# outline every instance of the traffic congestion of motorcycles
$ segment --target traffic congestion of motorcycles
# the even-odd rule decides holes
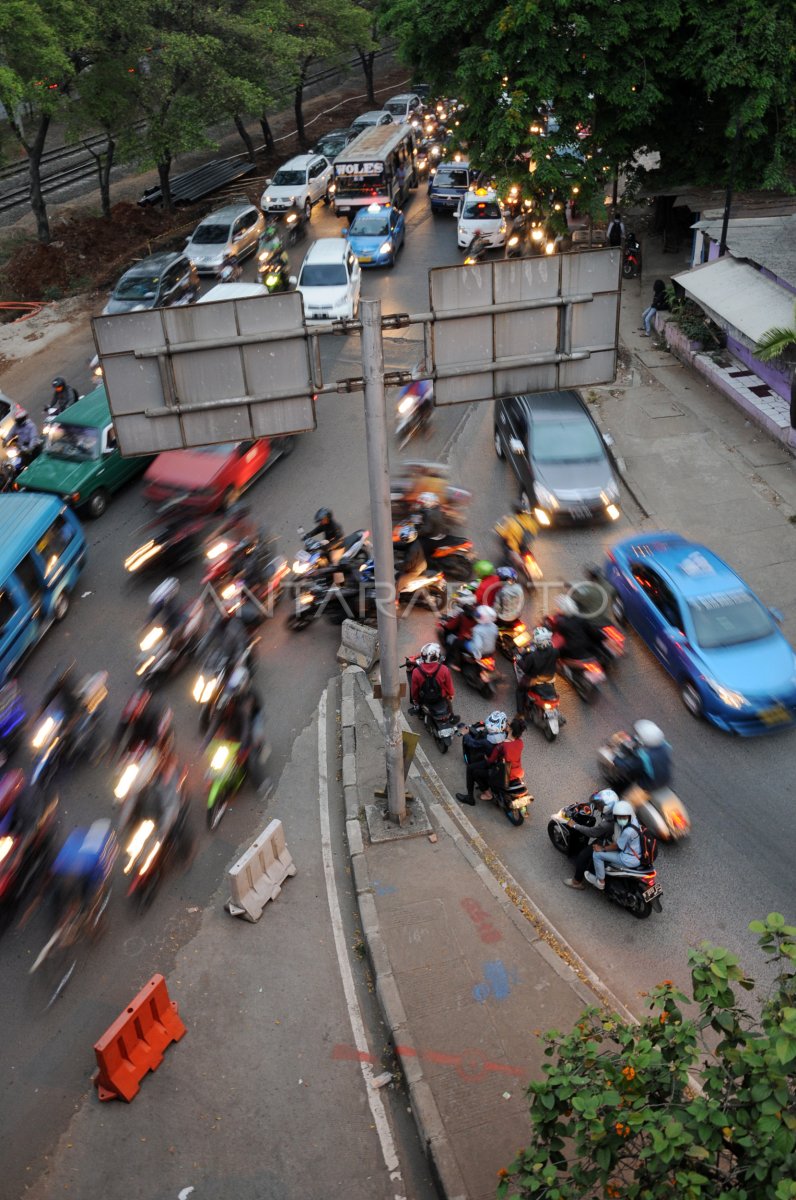
[[[132,665],[134,688],[117,720],[110,718],[107,673],[82,676],[75,662],[59,664],[38,704],[26,703],[17,679],[7,678],[0,690],[0,920],[27,923],[36,909],[46,910],[50,932],[31,964],[32,974],[48,973],[48,1004],[62,994],[82,950],[102,928],[112,887],[122,887],[137,912],[146,911],[166,877],[189,866],[194,849],[190,813],[201,805],[208,830],[215,830],[236,795],[269,791],[267,718],[258,676],[261,625],[282,610],[288,630],[298,634],[319,621],[375,623],[383,592],[379,590],[368,529],[344,530],[328,507],[315,511],[312,529],[299,528],[294,546],[279,547],[240,501],[210,513],[196,509],[187,493],[162,502],[142,523],[124,558],[126,579],[143,596]],[[522,825],[533,802],[520,762],[525,728],[536,729],[551,746],[566,736],[567,708],[597,702],[609,674],[620,670],[626,649],[622,610],[602,566],[590,565],[543,611],[535,600],[542,578],[534,547],[539,522],[522,502],[495,522],[495,563],[468,535],[469,493],[452,480],[445,465],[418,460],[396,462],[391,491],[396,578],[394,602],[407,621],[433,613],[437,637],[405,660],[410,716],[420,722],[441,755],[460,742],[467,787],[461,803],[491,799],[514,827]],[[660,730],[643,720],[596,751],[596,767],[606,786],[556,812],[547,828],[553,847],[575,859],[603,852],[596,838],[622,838],[607,818],[630,805],[630,825],[643,832],[635,866],[608,860],[602,873],[583,873],[611,900],[641,919],[660,907],[661,888],[653,865],[657,842],[677,842],[691,830],[686,807],[671,787],[670,751]],[[507,257],[556,251],[546,220],[513,187],[499,203],[489,180],[470,172],[456,131],[461,105],[449,98],[417,111],[418,173],[429,182],[430,206],[450,204],[442,185],[444,163],[465,174],[459,243],[469,264],[499,245]],[[16,405],[0,459],[0,491],[9,492],[47,444],[49,426],[81,397],[59,377],[39,430],[24,409]],[[266,223],[256,248],[256,279],[271,293],[294,287],[286,251],[306,236],[309,213],[294,205]],[[102,773],[106,808],[89,827],[62,832],[59,820],[59,782],[80,762]],[[161,683],[180,677],[191,696],[203,766],[201,796],[185,750],[177,746],[173,714],[158,694]],[[403,389],[396,400],[395,438],[399,451],[424,435],[434,417],[433,385],[419,379]],[[502,707],[468,726],[455,713],[455,683]],[[215,272],[222,285],[239,279],[241,262],[227,254]],[[186,597],[178,577],[183,567],[202,567],[198,592]],[[571,886],[583,887],[577,870]]]

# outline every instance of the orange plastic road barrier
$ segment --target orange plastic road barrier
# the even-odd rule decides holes
[[[141,1079],[160,1065],[165,1050],[169,1044],[180,1040],[187,1030],[177,1014],[177,1004],[169,998],[165,978],[159,974],[152,977],[117,1020],[110,1026],[94,1046],[99,1071],[92,1077],[101,1101],[118,1098],[130,1102],[138,1093]]]

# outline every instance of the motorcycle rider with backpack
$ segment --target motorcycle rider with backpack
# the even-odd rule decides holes
[[[590,798],[595,814],[595,823],[592,827],[571,822],[569,826],[572,831],[588,839],[587,843],[575,857],[573,875],[564,880],[564,885],[574,890],[586,890],[583,880],[587,870],[594,870],[593,857],[594,845],[612,837],[614,827],[613,810],[619,798],[613,789],[607,788],[594,793]]]
[[[613,841],[602,844],[593,851],[594,871],[586,871],[584,876],[587,881],[599,890],[604,890],[606,864],[613,864],[627,868],[635,868],[640,866],[642,860],[641,833],[633,807],[628,801],[620,800],[613,806],[613,812],[615,832]]]
[[[427,643],[420,650],[420,661],[416,663],[411,679],[411,711],[416,712],[420,706],[431,708],[443,700],[447,701],[451,709],[454,696],[453,680],[449,669],[443,660],[441,647],[436,643]]]

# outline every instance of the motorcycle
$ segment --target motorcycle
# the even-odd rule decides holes
[[[130,878],[126,895],[135,901],[138,911],[142,913],[150,906],[160,883],[174,860],[188,858],[191,842],[188,826],[189,805],[185,790],[187,774],[186,768],[180,775],[173,769],[168,779],[158,778],[154,786],[165,790],[162,818],[158,821],[149,816],[141,816],[136,822],[124,853],[128,856],[122,872]]]
[[[178,523],[175,519],[175,510],[179,514],[182,497],[159,508],[157,516],[143,528],[153,531],[153,536],[131,553],[124,561],[125,570],[132,579],[152,570],[167,571],[178,567],[193,558],[201,551],[208,520],[207,515],[195,516],[186,515]]]
[[[53,839],[58,800],[54,797],[45,804],[39,791],[26,798],[25,777],[21,770],[12,770],[0,777],[0,930],[6,927],[20,901],[25,901],[52,862],[54,845]],[[23,803],[35,803],[37,807],[28,820],[20,820],[19,806]]]
[[[211,544],[205,555],[208,565],[202,580],[203,585],[212,587],[219,601],[230,616],[240,610],[247,601],[252,601],[260,616],[270,616],[281,595],[284,581],[288,573],[288,564],[284,558],[274,555],[267,558],[259,552],[267,546],[254,546],[247,542],[243,544],[222,539]],[[260,555],[255,563],[246,561],[252,553]],[[256,571],[251,569],[256,564]]]
[[[167,631],[156,616],[147,623],[139,640],[139,653],[136,676],[149,683],[172,670],[196,650],[201,636],[204,616],[204,606],[199,598],[187,607],[177,630]]]
[[[492,655],[476,658],[460,645],[453,653],[459,655],[459,665],[462,677],[467,684],[476,690],[486,699],[492,698],[495,694],[495,681],[501,677],[496,669],[495,659]],[[445,630],[443,625],[439,624],[437,628],[437,638],[441,645],[445,645]],[[446,654],[446,658],[450,659],[450,654]]]
[[[464,262],[465,265],[475,265],[483,261],[487,252],[491,247],[491,242],[489,238],[482,235],[475,235],[471,241],[465,253]]]
[[[641,247],[634,234],[630,232],[626,234],[623,252],[623,258],[622,273],[624,278],[638,278],[641,274]]]
[[[509,661],[514,662],[517,656],[527,649],[531,640],[531,636],[521,618],[511,621],[497,621],[498,629],[498,639],[497,646],[500,651]]]
[[[543,579],[543,574],[533,553],[531,540],[529,536],[523,543],[519,551],[503,542],[504,552],[507,564],[515,569],[521,582],[530,591],[534,589],[536,584]]]
[[[18,686],[15,680],[10,680],[0,688],[0,767],[4,764],[17,747],[22,736],[26,714],[24,703]]]
[[[596,659],[569,659],[559,655],[557,663],[557,670],[572,686],[580,698],[586,703],[591,703],[599,693],[599,689],[606,679],[604,670]]]
[[[209,784],[206,815],[207,825],[211,832],[217,828],[230,802],[241,788],[246,778],[246,766],[239,760],[240,744],[221,740],[212,740],[208,748],[208,762],[206,778]]]
[[[275,221],[283,220],[285,229],[285,241],[288,247],[293,247],[302,239],[306,237],[307,232],[304,211],[297,208],[291,208],[282,213],[274,213],[270,214]]]
[[[415,434],[423,433],[429,426],[433,412],[433,384],[426,381],[419,381],[403,389],[399,395],[397,405],[395,434],[400,449],[404,448]]]
[[[635,783],[623,793],[623,798],[633,804],[641,822],[661,841],[681,841],[689,835],[691,828],[691,821],[685,806],[670,786],[649,790]],[[621,788],[627,785],[628,780],[616,763],[616,758],[619,753],[633,745],[633,738],[625,731],[618,731],[598,751],[598,762],[602,775],[613,786]]]
[[[468,539],[458,534],[447,534],[440,538],[429,538],[420,533],[420,540],[428,565],[438,569],[448,577],[455,580],[469,580],[472,575],[472,567],[475,560],[473,543]],[[396,526],[393,533],[394,543],[397,539],[400,526]]]
[[[446,754],[451,746],[453,737],[457,731],[458,718],[454,715],[448,701],[442,698],[431,706],[420,702],[415,711],[428,730],[442,754]],[[411,656],[406,659],[403,665],[406,671],[408,692],[411,696],[412,675],[418,661],[418,656]]]
[[[529,684],[519,665],[519,659],[515,658],[513,666],[515,675],[517,710],[534,725],[542,730],[547,741],[552,742],[557,738],[564,720],[560,712],[560,700],[553,681],[537,681],[534,685]]]
[[[271,294],[290,290],[289,273],[289,267],[281,258],[282,251],[271,248],[265,248],[257,254],[257,281],[263,285]]]
[[[369,541],[371,531],[361,529],[345,536],[338,545],[321,536],[308,536],[302,527],[298,529],[299,535],[303,541],[303,549],[298,552],[292,564],[292,573],[288,582],[295,587],[299,585],[303,586],[309,579],[334,565],[336,571],[344,571],[347,566],[363,562],[372,557],[372,551]],[[337,548],[342,548],[342,553],[336,565],[331,563],[331,552]]]
[[[77,687],[78,710],[71,721],[67,721],[64,704],[60,695],[56,694],[46,706],[38,720],[31,741],[31,747],[35,754],[31,774],[31,784],[46,789],[61,765],[71,764],[81,757],[97,751],[97,732],[103,713],[103,707],[108,695],[107,686],[108,672],[102,671],[84,678]]]
[[[523,780],[516,780],[506,785],[493,781],[488,784],[494,804],[504,812],[508,820],[513,826],[518,827],[524,823],[529,804],[533,803],[534,798],[528,791]],[[492,744],[486,741],[486,732],[483,722],[477,722],[468,729],[472,736],[483,740],[483,752],[476,761],[481,761],[493,749]],[[463,744],[463,755],[465,763],[469,763],[467,746]]]
[[[603,893],[609,900],[626,909],[639,920],[650,917],[653,908],[658,912],[662,911],[660,898],[663,889],[657,882],[657,873],[651,864],[633,869],[606,863],[605,887]],[[548,835],[555,848],[565,855],[576,855],[587,843],[588,839],[571,828],[572,823],[583,825],[593,825],[597,823],[593,807],[590,802],[569,804],[552,815],[548,823]]]
[[[0,459],[0,491],[13,491],[17,476],[42,453],[43,444],[40,438],[29,451],[24,451],[20,448],[17,437],[12,435],[3,444]]]
[[[200,705],[199,724],[200,733],[204,734],[208,728],[217,706],[223,695],[226,683],[237,667],[242,666],[253,675],[256,665],[254,650],[258,639],[252,638],[240,655],[230,655],[226,648],[212,645],[208,648],[200,643],[199,650],[205,654],[203,662],[192,689],[192,696],[195,702]]]

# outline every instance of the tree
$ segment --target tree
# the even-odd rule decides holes
[[[50,244],[50,232],[41,179],[41,163],[51,123],[82,64],[80,50],[88,17],[87,7],[74,0],[3,0],[0,10],[0,102],[6,111],[11,132],[28,158],[30,204],[36,220],[38,240],[44,244]]]
[[[650,1014],[636,1025],[595,1008],[585,1011],[572,1033],[548,1032],[544,1080],[530,1084],[532,1141],[508,1169],[501,1170],[497,1196],[509,1200],[582,1200],[585,1196],[641,1200],[796,1200],[796,926],[787,925],[781,914],[772,914],[750,925],[777,974],[754,1016],[737,1001],[735,985],[751,992],[755,985],[728,950],[706,944],[689,954],[696,1018],[685,1016],[682,1006],[692,1001],[666,980],[651,992]]]
[[[794,310],[794,321],[792,327],[773,327],[764,332],[754,348],[754,354],[762,363],[782,359],[790,363],[790,427],[796,430],[796,304]]]
[[[294,110],[298,140],[303,147],[307,142],[303,111],[303,90],[310,67],[320,59],[332,65],[342,62],[348,49],[356,45],[368,45],[370,41],[370,14],[350,0],[299,0],[291,7],[292,17],[290,30],[298,42],[297,69],[294,96]]]
[[[375,56],[381,45],[380,35],[379,0],[362,0],[361,6],[370,14],[369,36],[367,42],[354,44],[361,63],[366,84],[367,103],[377,108],[377,101],[375,93],[374,72]]]

